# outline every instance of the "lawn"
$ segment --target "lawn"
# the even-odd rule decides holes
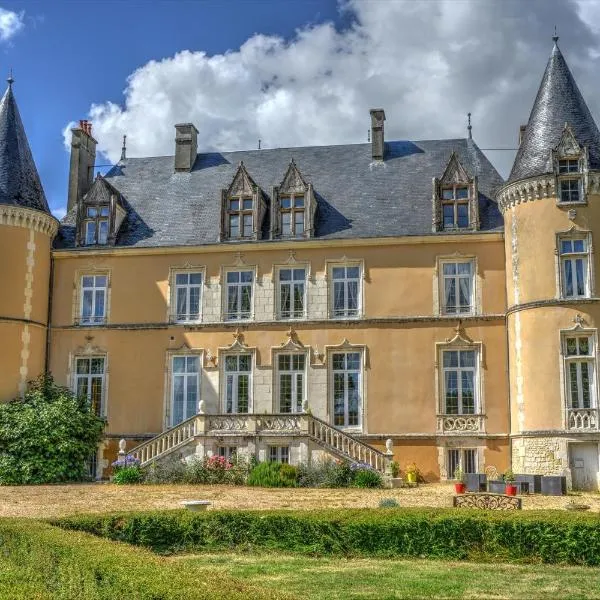
[[[306,600],[382,600],[396,598],[465,598],[477,599],[529,598],[600,599],[600,570],[592,568],[537,565],[519,565],[419,560],[360,559],[312,558],[275,554],[241,554],[227,553],[170,558],[174,562],[182,562],[202,572],[220,571],[264,589],[287,593]]]
[[[365,490],[352,488],[338,489],[310,489],[306,488],[284,489],[218,485],[211,486],[175,485],[152,485],[120,486],[109,483],[91,483],[87,484],[24,486],[0,486],[0,517],[54,518],[79,513],[102,513],[114,511],[124,511],[181,508],[180,501],[188,499],[206,499],[213,502],[213,509],[304,509],[377,507],[381,498],[395,498],[402,507],[451,507],[454,490],[453,485],[448,483],[426,484],[413,489],[375,490]],[[575,497],[524,496],[523,509],[563,509],[566,503]],[[589,504],[594,512],[600,511],[600,494],[586,493],[575,496],[576,502]]]

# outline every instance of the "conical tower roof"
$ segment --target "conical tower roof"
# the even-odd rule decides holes
[[[15,205],[50,213],[48,205],[32,155],[12,89],[12,78],[9,78],[9,86],[0,102],[0,204],[9,205]]]
[[[558,38],[554,38],[555,43],[545,71],[533,106],[522,142],[514,162],[509,181],[516,180],[552,172],[551,150],[558,145],[566,122],[570,126],[579,144],[588,146],[590,169],[600,169],[600,133],[578,87],[556,42]]]

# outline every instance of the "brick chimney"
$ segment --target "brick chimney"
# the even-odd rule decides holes
[[[197,154],[197,139],[198,131],[192,123],[175,124],[176,131],[175,144],[175,163],[174,167],[176,172],[190,172],[194,165]]]
[[[385,153],[384,128],[385,114],[383,109],[370,109],[371,121],[371,132],[372,154],[373,161],[383,161]]]
[[[93,182],[94,168],[95,162],[97,141],[92,136],[92,124],[86,120],[80,120],[79,125],[71,130],[72,134],[69,177],[68,198],[67,210],[69,211],[87,192],[90,188]]]
[[[525,135],[527,124],[521,124],[519,128],[519,132],[518,145],[520,146]]]

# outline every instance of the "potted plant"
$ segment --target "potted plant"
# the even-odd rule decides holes
[[[464,471],[460,467],[456,467],[454,474],[454,479],[456,480],[454,485],[456,494],[464,494],[466,486],[465,483],[466,477]]]
[[[511,469],[507,469],[504,474],[503,477],[505,484],[505,491],[506,495],[512,496],[516,496],[517,492],[517,487],[518,486],[514,485],[515,479],[515,475]]]
[[[394,460],[390,462],[390,471],[393,478],[397,478],[399,476],[400,470],[400,466],[398,462]]]
[[[406,483],[417,483],[419,471],[415,463],[412,463],[407,466],[405,471],[406,475]]]

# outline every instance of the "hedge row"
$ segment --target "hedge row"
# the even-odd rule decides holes
[[[176,600],[225,599],[240,600],[250,598],[269,599],[282,598],[281,594],[264,592],[219,572],[199,572],[190,565],[170,562],[146,550],[112,542],[79,532],[66,531],[47,524],[29,520],[0,519],[0,598],[15,600],[112,600],[119,598],[130,600]]]
[[[459,509],[362,509],[330,511],[210,511],[200,514],[187,511],[165,511],[144,513],[69,517],[54,522],[64,528],[84,531],[108,538],[146,547],[160,553],[233,549],[266,549],[305,554],[398,557],[420,557],[475,560],[493,560],[600,565],[600,518],[592,514],[575,514],[555,512],[492,513]]]

